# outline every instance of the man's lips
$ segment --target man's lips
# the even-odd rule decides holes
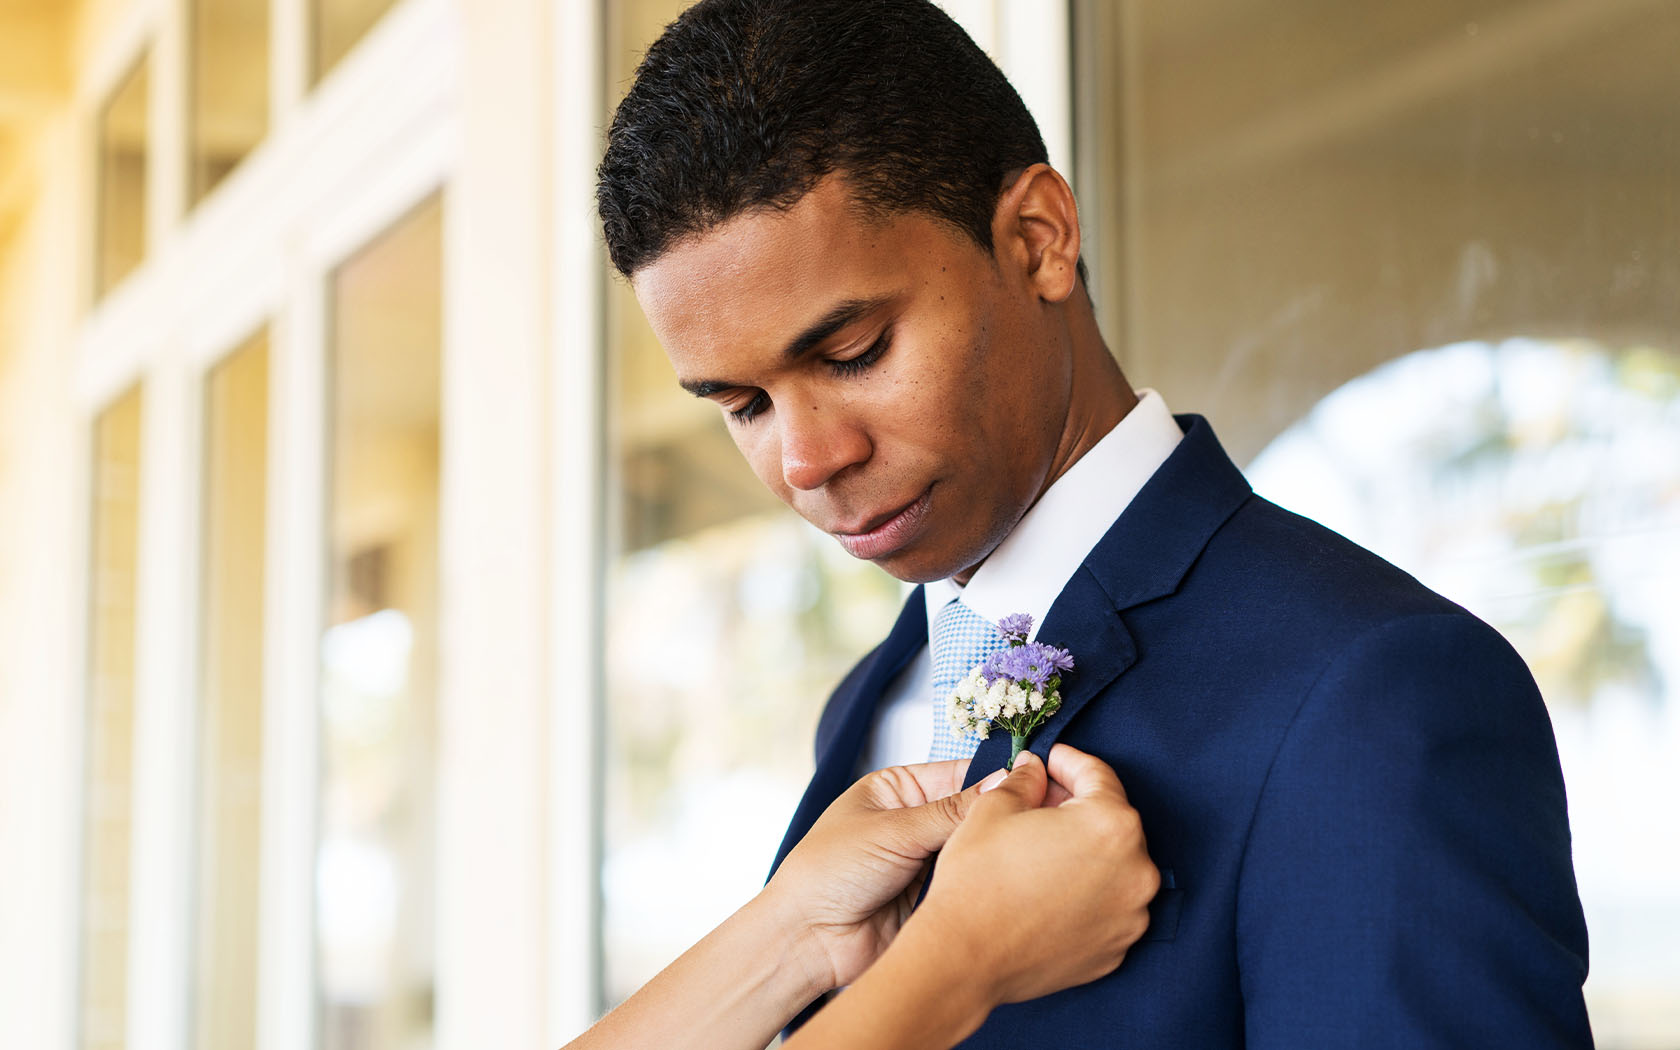
[[[864,560],[873,560],[889,554],[907,544],[926,516],[929,500],[929,491],[924,491],[917,499],[903,507],[868,520],[854,529],[835,530],[833,534],[845,550],[854,557]]]

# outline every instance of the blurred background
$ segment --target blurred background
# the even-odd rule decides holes
[[[811,731],[828,689],[894,619],[903,589],[782,511],[740,463],[713,409],[680,392],[625,286],[607,275],[591,210],[601,131],[642,50],[685,4],[656,0],[0,0],[0,1034],[15,1047],[363,1050],[559,1044],[629,992],[754,892],[811,768]],[[1021,89],[1079,197],[1100,320],[1129,377],[1209,419],[1261,492],[1372,547],[1501,628],[1535,669],[1556,725],[1593,948],[1587,1001],[1603,1048],[1680,1045],[1680,226],[1680,7],[1669,0],[950,0],[946,5]]]

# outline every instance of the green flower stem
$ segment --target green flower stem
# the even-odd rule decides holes
[[[1025,747],[1028,736],[1024,733],[1011,733],[1011,752],[1005,766],[1005,770],[1012,770],[1014,761]]]

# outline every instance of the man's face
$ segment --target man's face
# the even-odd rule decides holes
[[[1042,489],[1068,414],[1072,367],[1047,304],[1038,298],[1017,253],[1002,245],[996,261],[969,239],[921,212],[867,219],[851,202],[842,179],[831,176],[789,209],[748,212],[680,243],[638,272],[631,283],[683,386],[721,406],[733,438],[758,477],[782,500],[856,556],[874,562],[899,579],[924,582],[970,571],[1007,535]]]

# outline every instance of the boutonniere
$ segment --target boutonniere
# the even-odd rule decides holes
[[[1060,708],[1062,674],[1073,669],[1074,661],[1070,651],[1043,643],[1026,641],[1034,620],[1027,614],[1016,614],[1004,617],[996,627],[1008,645],[987,658],[958,683],[949,700],[949,717],[959,731],[975,733],[984,740],[994,726],[1011,733],[1012,747],[1005,769],[1012,769],[1014,760],[1024,748],[1029,735]]]

